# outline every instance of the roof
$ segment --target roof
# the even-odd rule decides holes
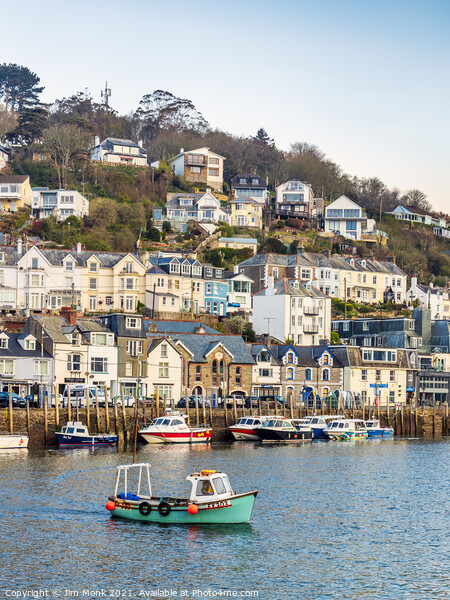
[[[192,150],[186,151],[184,151],[184,150],[175,156],[168,160],[171,162],[176,159],[186,154],[201,154],[203,150],[208,152],[208,154],[212,154],[221,158],[226,161],[226,158],[221,155],[210,150],[209,147],[203,147]]]
[[[83,267],[87,266],[89,259],[95,257],[99,260],[101,267],[110,268],[114,266],[128,256],[130,260],[135,259],[142,264],[142,259],[130,253],[124,252],[116,252],[81,250],[83,251],[56,249],[38,248],[39,253],[53,266],[62,265],[65,258],[71,257],[77,265]],[[21,256],[17,252],[17,248],[10,246],[0,246],[0,252],[4,253],[4,263],[8,266],[16,265],[19,260],[25,255],[27,251],[36,247],[33,243],[28,250],[25,242]]]
[[[149,333],[151,329],[155,330],[151,333],[157,332],[162,333],[194,333],[200,327],[204,329],[205,333],[219,334],[216,330],[200,322],[186,321],[177,321],[155,320],[151,319],[144,321],[144,328]]]
[[[175,343],[179,342],[191,352],[193,362],[206,362],[208,353],[213,349],[215,345],[221,344],[232,357],[234,363],[249,364],[254,364],[255,361],[250,352],[242,337],[237,335],[226,335],[219,333],[212,334],[206,333],[204,334],[172,334],[172,338]]]
[[[229,243],[241,243],[254,244],[258,244],[258,243],[257,239],[253,238],[227,238],[223,237],[225,238],[219,238],[218,242]]]
[[[240,195],[235,198],[228,203],[231,204],[237,204],[235,203],[243,204],[248,203],[259,206],[261,203],[258,202],[252,198],[247,196]]]
[[[296,288],[290,283],[288,278],[284,277],[275,282],[274,285],[275,295],[285,295],[306,297],[319,298],[327,298],[328,296],[313,286],[310,289],[300,284]],[[253,295],[256,296],[264,296],[269,295],[266,293],[269,288],[265,288]]]
[[[28,175],[0,175],[0,183],[23,183],[30,179]]]
[[[53,357],[45,350],[41,350],[41,345],[37,339],[36,342],[35,350],[26,350],[19,344],[18,340],[33,334],[26,334],[26,335],[14,333],[5,333],[9,339],[8,342],[8,348],[0,348],[0,357],[4,358],[17,357],[24,358],[29,357],[31,358],[42,357],[46,359]]]
[[[342,368],[349,365],[347,350],[347,346],[299,346],[282,344],[280,345],[274,345],[270,347],[270,350],[275,357],[279,360],[291,349],[298,355],[298,364],[307,367],[317,367],[319,359],[325,351],[329,352],[333,358],[333,363],[332,367],[337,368]],[[327,366],[331,368],[331,365],[323,365]]]
[[[252,174],[239,174],[231,179],[231,188],[236,189],[240,187],[258,189],[267,189],[267,184],[264,178],[258,175]],[[240,179],[245,179],[244,183],[240,183]]]

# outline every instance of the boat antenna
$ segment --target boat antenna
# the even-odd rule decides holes
[[[133,463],[131,464],[135,464],[136,458],[137,437],[138,433],[138,394],[136,394],[135,409],[135,420],[134,437],[133,458]]]

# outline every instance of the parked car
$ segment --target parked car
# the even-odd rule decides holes
[[[123,402],[125,407],[134,407],[136,401],[134,396],[130,395],[125,395],[123,398]],[[114,406],[115,402],[117,402],[117,406],[122,406],[122,396],[120,395],[116,396],[109,401],[109,406]]]
[[[36,395],[30,394],[24,397],[26,401],[30,407],[39,408],[43,406],[42,401],[41,395],[37,394]],[[63,398],[62,394],[57,395],[58,400],[58,404],[61,408],[63,405]],[[55,396],[56,395],[52,394],[51,403],[51,407],[55,407]]]
[[[13,408],[26,408],[27,403],[25,399],[14,393],[12,393],[12,402]],[[0,408],[5,408],[9,407],[9,392],[0,392]]]
[[[208,400],[203,400],[203,396],[198,396],[197,399],[199,408],[201,408],[205,405],[205,408],[210,408],[210,404]],[[195,396],[189,396],[188,400],[189,404],[189,408],[195,408],[196,406],[196,401]],[[182,397],[177,404],[177,408],[186,408],[186,398]]]

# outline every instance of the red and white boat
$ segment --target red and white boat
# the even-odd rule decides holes
[[[275,419],[278,417],[272,416],[248,416],[239,418],[235,425],[228,427],[235,440],[244,441],[244,440],[253,441],[261,441],[256,431],[257,428],[261,428],[264,422],[269,419]]]
[[[189,427],[185,420],[185,416],[173,411],[169,411],[169,414],[159,417],[148,426],[138,430],[147,443],[153,444],[158,443],[207,443],[211,441],[212,431],[211,427]]]

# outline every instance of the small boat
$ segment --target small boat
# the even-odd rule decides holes
[[[28,444],[29,438],[27,434],[17,433],[8,433],[2,432],[0,435],[0,449],[6,449],[27,448]]]
[[[342,440],[365,439],[368,437],[367,429],[365,423],[365,421],[357,419],[342,419],[342,418],[330,422],[327,428],[324,429],[324,433],[329,439],[336,440]]]
[[[114,516],[126,519],[163,523],[188,524],[217,524],[246,523],[250,520],[257,491],[252,491],[240,494],[233,491],[226,474],[212,470],[202,470],[185,477],[191,486],[189,498],[157,497],[152,495],[149,462],[138,464],[117,466],[116,481],[114,495],[109,498],[105,508]],[[135,484],[135,492],[127,491]]]
[[[212,433],[211,427],[189,427],[186,422],[185,417],[176,411],[170,410],[163,416],[158,418],[149,425],[139,430],[140,433],[147,443],[206,443],[211,441]]]
[[[325,415],[315,416],[310,418],[309,425],[312,431],[314,439],[326,439],[327,437],[324,432],[324,431],[328,426],[330,422],[337,420],[343,419],[346,417],[339,415]]]
[[[283,417],[272,417],[272,418],[264,422],[261,427],[255,430],[258,436],[261,441],[284,442],[293,442],[312,439],[312,431],[303,429],[300,423],[304,419],[291,419]]]
[[[113,445],[117,443],[117,435],[105,434],[90,435],[87,426],[79,422],[75,422],[69,421],[61,430],[60,432],[56,432],[57,439],[60,447],[84,447],[104,445]]]
[[[385,437],[390,436],[394,434],[393,428],[385,427],[381,427],[379,419],[371,419],[366,421],[366,426],[369,438],[376,437]]]
[[[259,441],[260,439],[255,429],[261,427],[264,422],[276,417],[264,416],[250,416],[239,418],[235,425],[228,427],[235,440],[252,441]]]

